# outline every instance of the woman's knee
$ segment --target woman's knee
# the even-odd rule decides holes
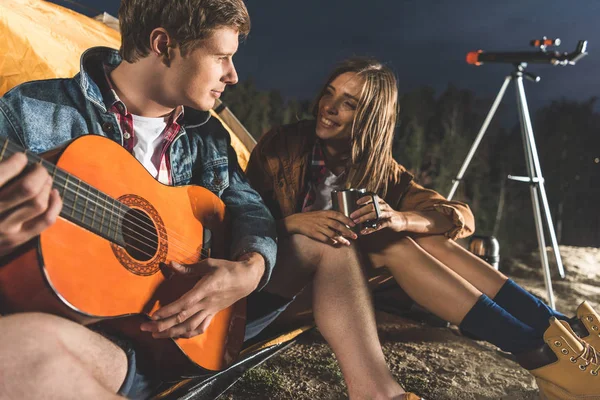
[[[372,246],[364,247],[364,250],[368,256],[371,264],[374,268],[385,267],[383,266],[390,267],[391,263],[397,263],[398,260],[404,260],[407,256],[416,251],[423,251],[412,237],[405,235],[399,235],[395,240],[388,243],[383,247],[374,247]]]

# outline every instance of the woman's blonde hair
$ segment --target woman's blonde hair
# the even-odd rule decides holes
[[[386,195],[389,181],[395,170],[395,165],[392,155],[393,138],[398,110],[398,93],[396,77],[389,67],[376,60],[369,58],[353,58],[344,61],[333,71],[316,100],[313,115],[317,115],[319,102],[329,84],[340,75],[352,71],[365,80],[359,99],[352,127],[350,157],[348,161],[346,188],[365,188],[382,196]]]

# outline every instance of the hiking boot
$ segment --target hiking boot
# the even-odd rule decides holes
[[[571,326],[576,334],[586,342],[593,346],[595,349],[600,350],[600,316],[590,305],[586,300],[577,308],[576,317],[570,321]]]
[[[425,400],[413,393],[408,392],[403,394],[402,394],[399,400]]]
[[[593,400],[600,400],[600,360],[595,348],[578,337],[573,331],[567,322],[551,317],[550,325],[544,334],[545,345],[533,351],[517,355],[517,361],[535,377],[540,391],[541,400],[574,400],[578,399]]]

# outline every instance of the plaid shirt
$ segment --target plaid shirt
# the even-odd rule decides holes
[[[111,69],[106,65],[104,65],[105,78],[110,92],[110,97],[112,101],[108,106],[109,111],[115,114],[123,135],[123,146],[132,154],[136,142],[133,123],[133,118],[132,114],[128,112],[126,105],[121,101],[116,92],[109,75]],[[182,127],[177,122],[183,114],[183,106],[178,106],[170,115],[165,129],[161,134],[163,140],[161,144],[161,149],[160,164],[157,168],[158,172],[157,180],[162,183],[167,185],[171,185],[171,166],[167,150],[177,136]]]

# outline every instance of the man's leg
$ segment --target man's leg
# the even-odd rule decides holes
[[[0,317],[0,399],[44,398],[49,399],[108,399],[119,398],[116,394],[124,380],[128,365],[124,351],[100,335],[74,322],[52,315],[37,313],[26,313]]]
[[[391,375],[384,357],[378,337],[372,304],[358,256],[353,247],[335,247],[315,241],[302,235],[294,235],[280,241],[278,253],[278,260],[270,282],[264,290],[280,296],[290,298],[297,294],[312,278],[313,286],[313,305],[315,321],[320,331],[333,350],[339,363],[347,385],[350,399],[366,399],[393,398],[404,392]]]

